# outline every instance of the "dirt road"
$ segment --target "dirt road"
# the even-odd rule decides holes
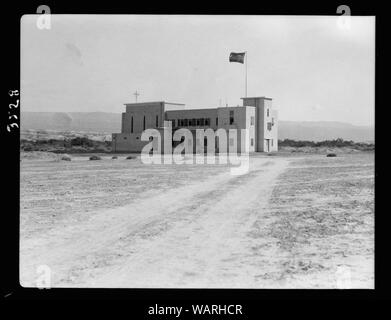
[[[59,287],[88,286],[96,287],[267,287],[267,281],[260,282],[258,278],[274,268],[272,256],[273,250],[277,250],[277,245],[268,239],[261,239],[252,236],[254,223],[261,218],[268,205],[269,199],[277,178],[288,165],[289,160],[281,158],[262,157],[252,158],[249,173],[241,176],[232,176],[228,170],[211,176],[205,180],[167,190],[133,201],[124,206],[111,209],[98,210],[88,219],[72,225],[55,226],[48,231],[21,241],[21,283],[25,286],[35,286],[36,268],[40,265],[48,265],[52,272],[52,286]],[[254,256],[254,249],[264,245],[263,255]],[[271,223],[270,218],[262,220],[265,228]]]

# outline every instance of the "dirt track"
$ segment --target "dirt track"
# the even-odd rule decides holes
[[[52,268],[54,282],[65,286],[70,285],[142,287],[149,286],[157,287],[198,286],[253,286],[253,279],[245,274],[256,270],[250,270],[243,259],[251,245],[247,234],[252,224],[265,206],[273,188],[274,181],[287,165],[286,159],[253,159],[250,175],[238,176],[230,175],[228,171],[212,176],[207,180],[165,192],[119,208],[95,212],[94,216],[84,223],[50,230],[44,237],[37,237],[28,243],[33,246],[27,252],[25,270],[36,270],[32,265],[46,264]]]
[[[54,224],[38,233],[30,228],[21,239],[21,279],[24,286],[35,285],[36,267],[41,264],[49,265],[52,270],[52,285],[56,287],[86,286],[91,287],[230,287],[247,288],[290,287],[286,275],[288,268],[283,265],[292,260],[285,257],[281,245],[281,237],[270,232],[283,219],[279,215],[271,214],[270,199],[281,175],[286,171],[292,159],[277,157],[253,157],[249,174],[238,176],[230,175],[227,168],[211,169],[210,174],[201,173],[199,165],[191,173],[192,178],[184,176],[183,181],[194,181],[190,183],[180,184],[175,188],[158,186],[138,197],[131,198],[126,204],[116,208],[95,210],[86,218],[64,218],[67,223]],[[306,287],[310,282],[304,281],[301,286]],[[27,169],[34,171],[38,168],[33,166]],[[329,270],[327,277],[336,273]],[[321,273],[325,270],[309,270]],[[171,169],[170,175],[178,169]],[[76,162],[67,165],[77,166]],[[98,175],[102,173],[93,171]]]

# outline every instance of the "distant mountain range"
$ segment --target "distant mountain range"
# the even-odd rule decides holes
[[[91,112],[72,112],[68,113],[58,112],[22,112],[21,117],[21,130],[28,130],[30,129],[37,130],[74,131],[111,133],[120,132],[121,126],[121,113]],[[315,141],[330,140],[340,138],[357,142],[374,142],[374,128],[370,126],[358,126],[341,122],[327,122],[329,121],[315,122],[279,121],[279,139],[306,140]]]

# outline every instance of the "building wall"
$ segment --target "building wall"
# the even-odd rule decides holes
[[[123,116],[122,134],[123,133],[141,133],[144,129],[144,116],[145,118],[145,128],[158,128],[162,126],[164,118],[164,102],[152,102],[150,103],[126,104],[126,112]],[[133,132],[132,131],[132,117],[133,119]],[[156,126],[156,118],[158,122]]]
[[[243,106],[254,106],[256,115],[256,143],[257,149],[255,150],[259,152],[263,152],[278,151],[278,139],[277,122],[278,122],[276,110],[272,110],[272,99],[264,97],[250,97],[248,98],[243,98]],[[274,125],[270,125],[273,121],[274,118]]]
[[[141,152],[142,149],[148,142],[141,141],[141,133],[114,133],[112,136],[112,151],[115,152]]]
[[[142,133],[116,133],[112,135],[112,152],[141,152],[145,145],[149,144],[149,141],[142,141],[141,138]],[[156,129],[160,132],[160,147],[163,153],[164,137],[163,128]],[[158,144],[155,144],[154,148],[159,148]],[[155,139],[155,143],[159,143],[159,141]]]
[[[165,117],[167,121],[175,120],[175,124],[174,128],[183,127],[190,129],[203,128],[205,129],[208,128],[216,129],[217,127],[216,123],[217,113],[217,109],[191,109],[187,110],[183,110],[167,111]],[[191,119],[196,119],[194,120],[201,119],[210,119],[210,125],[196,125],[178,126],[178,120]]]
[[[237,143],[237,149],[239,153],[242,147],[241,146],[242,142],[241,135],[241,129],[249,129],[249,137],[248,152],[255,152],[255,107],[246,107],[240,106],[242,107],[228,107],[218,108],[219,127],[227,130],[232,129],[237,129],[238,134]],[[233,112],[233,122],[231,125],[230,118],[231,112]],[[254,124],[251,124],[251,117],[254,117]],[[251,145],[251,141],[254,143]]]
[[[141,141],[141,134],[144,129],[144,117],[145,119],[145,129],[151,128],[162,129],[164,120],[174,121],[173,130],[180,128],[186,128],[194,132],[196,128],[205,129],[210,128],[214,130],[221,128],[227,130],[227,151],[230,143],[229,134],[228,136],[229,129],[237,129],[238,134],[237,139],[237,151],[241,152],[242,143],[241,134],[241,129],[249,129],[248,152],[263,151],[278,151],[277,132],[277,112],[272,109],[272,101],[270,98],[258,97],[255,98],[243,98],[243,106],[233,107],[226,107],[210,109],[195,109],[187,110],[181,109],[184,105],[166,103],[164,102],[155,102],[131,104],[126,104],[126,112],[122,114],[122,126],[121,133],[113,134],[112,148],[114,152],[140,152],[148,142]],[[179,124],[177,120],[183,120],[185,119],[193,121],[185,125]],[[274,125],[268,125],[268,123],[272,123],[274,118]],[[205,123],[205,119],[209,119],[209,123]],[[233,122],[231,123],[231,115],[233,115]]]

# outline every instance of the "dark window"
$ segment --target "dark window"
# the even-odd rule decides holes
[[[272,123],[270,122],[268,122],[267,125],[267,129],[270,131],[272,127]]]
[[[156,127],[160,126],[159,125],[159,122],[158,115],[156,115]]]
[[[171,120],[172,122],[172,127],[175,127],[175,119]]]
[[[269,118],[269,109],[267,109],[267,115]]]
[[[206,125],[205,124],[205,120],[206,119],[203,118],[199,119],[201,127],[202,126]]]
[[[145,130],[146,122],[145,115],[143,118],[143,130]]]
[[[254,116],[251,116],[251,123],[249,124],[254,125],[255,120]]]
[[[205,125],[208,126],[210,125],[210,118],[206,118],[205,121]]]
[[[131,118],[131,133],[133,133],[133,115]]]
[[[255,139],[251,138],[251,146],[255,145],[254,144],[254,140]]]
[[[216,118],[216,127],[218,124],[218,118]]]
[[[184,126],[188,126],[188,119],[184,119]]]
[[[230,111],[230,118],[229,122],[230,120],[230,124],[231,126],[234,122],[234,111]]]
[[[202,120],[198,119],[195,121],[197,122],[197,126],[200,126],[201,125],[201,121]]]

